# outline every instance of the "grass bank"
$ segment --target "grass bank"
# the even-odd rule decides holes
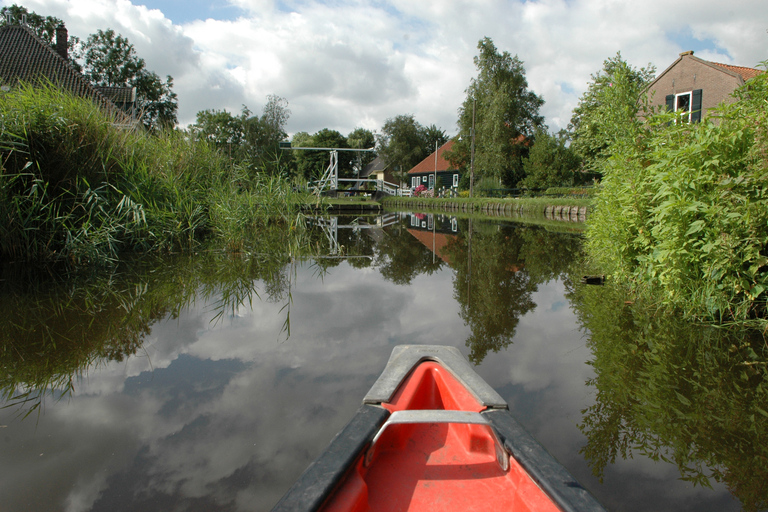
[[[122,127],[90,101],[75,97],[53,87],[22,86],[0,95],[0,261],[49,262],[65,261],[77,264],[93,264],[113,260],[124,251],[171,251],[197,248],[209,242],[231,250],[242,250],[250,233],[275,220],[293,226],[298,206],[304,200],[283,181],[273,178],[249,175],[205,143],[192,142],[181,131],[152,135],[136,127]]]

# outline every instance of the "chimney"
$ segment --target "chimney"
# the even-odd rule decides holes
[[[68,50],[67,46],[68,38],[68,32],[63,23],[56,28],[56,51],[64,60],[68,60]]]

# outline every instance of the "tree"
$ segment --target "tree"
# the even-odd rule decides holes
[[[243,129],[244,123],[250,113],[245,105],[240,116],[236,116],[225,110],[205,110],[197,113],[195,123],[189,127],[189,131],[199,140],[206,140],[219,149],[225,152],[231,157],[240,160],[244,157],[244,146],[245,134]]]
[[[387,119],[382,129],[382,133],[378,138],[378,152],[398,180],[405,181],[405,174],[429,154],[423,126],[415,120],[413,114],[409,114]]]
[[[280,150],[279,143],[287,138],[285,127],[291,113],[287,106],[287,99],[272,94],[267,96],[267,102],[263,108],[261,117],[249,117],[244,120],[244,135],[247,154],[252,167],[260,172],[265,172],[272,175],[287,175],[289,172],[284,152]]]
[[[475,123],[475,168],[478,176],[492,178],[509,187],[515,186],[524,176],[522,160],[527,154],[528,148],[526,140],[534,135],[534,129],[542,125],[543,117],[538,113],[545,100],[529,90],[523,65],[517,56],[512,57],[508,52],[499,53],[491,39],[486,37],[478,42],[479,55],[473,59],[479,73],[466,90],[467,96],[459,111],[460,138],[448,158],[457,167],[467,166],[474,111]]]
[[[348,147],[356,149],[370,149],[375,147],[375,137],[372,131],[362,128],[355,128],[347,137],[347,141]],[[353,174],[357,176],[362,169],[375,158],[375,153],[371,152],[355,152],[353,159]]]
[[[651,64],[644,68],[636,69],[622,59],[619,51],[615,56],[604,61],[603,69],[592,75],[592,79],[574,111],[568,128],[572,134],[572,147],[584,160],[585,167],[589,170],[599,171],[599,161],[610,156],[610,145],[632,131],[630,126],[639,122],[638,113],[642,102],[638,101],[643,90],[654,79],[655,67]]]
[[[173,82],[172,76],[167,76],[164,83],[157,74],[146,69],[145,61],[137,56],[133,45],[124,37],[109,29],[105,31],[100,30],[96,33],[89,36],[83,46],[84,75],[97,86],[131,86],[136,88],[137,102],[141,122],[149,129],[161,129],[173,127],[177,121],[176,114],[178,106],[176,93],[172,92]]]
[[[287,172],[283,154],[279,148],[279,142],[286,138],[285,125],[290,115],[286,100],[275,95],[269,95],[261,116],[253,116],[247,106],[243,105],[240,115],[236,116],[225,110],[206,110],[198,112],[196,122],[188,128],[195,138],[208,141],[239,164],[256,172],[266,172],[270,174],[283,174]]]
[[[63,21],[56,17],[39,15],[33,11],[29,11],[26,7],[14,4],[0,9],[0,27],[4,26],[8,24],[7,16],[10,15],[11,19],[11,24],[20,23],[22,19],[26,19],[26,24],[41,38],[47,42],[53,47],[56,48],[56,30],[58,26],[63,25]],[[82,68],[76,60],[80,43],[80,39],[74,36],[69,36],[67,42],[69,61],[79,72]]]
[[[347,138],[337,131],[325,128],[310,136],[305,132],[300,132],[295,135],[293,141],[293,147],[312,147],[334,149],[348,148]],[[320,178],[329,165],[329,151],[325,150],[320,151],[305,150],[295,152],[298,174],[309,180]],[[338,166],[339,178],[351,178],[353,174],[352,169],[353,153],[341,150],[338,154]]]
[[[521,183],[528,188],[543,188],[563,186],[572,186],[578,182],[581,159],[568,144],[567,134],[563,131],[557,134],[549,134],[545,129],[537,128],[534,134],[534,143],[529,152],[528,157],[524,159],[523,164],[526,176]]]
[[[425,143],[429,153],[435,150],[435,147],[440,147],[449,141],[449,139],[445,131],[433,124],[423,129],[423,135]]]

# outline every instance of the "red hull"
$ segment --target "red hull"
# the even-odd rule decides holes
[[[366,466],[364,456],[359,457],[354,467],[322,510],[337,512],[347,511],[366,512],[442,510],[485,511],[493,510],[554,512],[560,510],[514,460],[506,472],[498,464],[493,435],[488,426],[472,424],[425,424],[392,425],[378,438],[370,464]],[[381,405],[392,412],[403,410],[454,410],[480,412],[485,409],[451,374],[437,363],[426,361],[418,365],[402,384],[392,401]]]
[[[385,371],[367,395],[360,410],[319,459],[312,464],[273,511],[296,510],[320,510],[328,512],[364,512],[441,510],[470,511],[604,512],[603,508],[512,418],[503,399],[476,374],[456,349],[436,346],[402,346],[395,349]]]

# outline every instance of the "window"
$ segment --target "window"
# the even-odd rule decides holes
[[[679,119],[683,122],[701,122],[702,98],[702,89],[695,90],[682,93],[666,95],[666,100],[667,110],[678,113]]]
[[[452,217],[451,220],[451,231],[453,232],[457,232],[458,228],[457,223],[457,221],[456,217]]]
[[[427,177],[425,176],[420,177],[422,178],[422,182],[426,182],[427,181]]]
[[[434,175],[432,174],[429,175],[429,180],[428,187],[429,189],[433,189],[435,184],[434,179]]]
[[[452,186],[453,188],[457,188],[459,185],[459,175],[457,174],[453,174],[453,182]]]
[[[688,93],[677,94],[675,98],[675,111],[678,115],[678,119],[683,122],[690,122],[691,110],[691,92],[686,92]]]
[[[416,188],[417,187],[419,183],[418,182],[418,177],[412,177],[411,183],[411,187],[414,188]]]

